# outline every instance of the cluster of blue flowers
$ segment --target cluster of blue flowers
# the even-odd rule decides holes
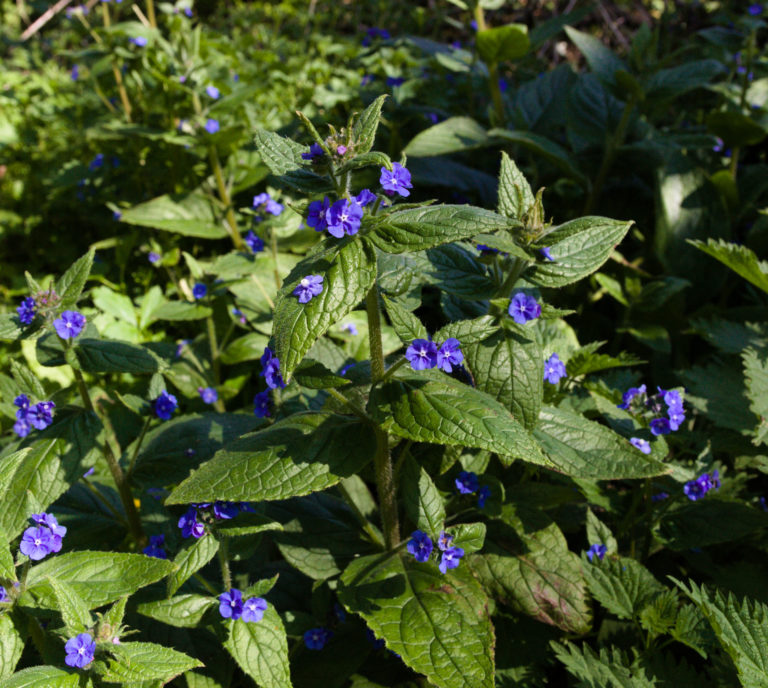
[[[444,574],[450,569],[457,568],[464,553],[463,548],[452,546],[453,536],[442,531],[437,541],[438,547],[441,552],[441,560],[438,567],[440,571]],[[416,530],[411,535],[412,539],[407,543],[407,551],[419,562],[424,563],[428,561],[434,548],[432,541],[426,533],[420,530]]]
[[[222,617],[234,620],[241,619],[246,622],[257,622],[261,621],[268,606],[266,601],[262,598],[257,597],[249,598],[244,602],[242,598],[242,592],[236,588],[221,594],[219,598],[220,603],[219,608],[219,612]]]
[[[154,408],[156,416],[162,420],[169,420],[177,408],[178,404],[176,397],[165,390],[163,390],[154,402]]]
[[[460,494],[473,494],[477,493],[478,498],[477,503],[478,508],[484,508],[486,500],[491,495],[490,487],[486,485],[480,487],[478,476],[473,472],[463,470],[455,480],[455,484],[456,488]]]
[[[405,354],[406,359],[410,362],[412,369],[417,371],[437,367],[450,374],[455,366],[462,364],[464,357],[460,347],[460,342],[454,338],[449,338],[438,348],[435,342],[425,339],[416,339],[408,347]]]
[[[690,501],[695,501],[705,496],[708,491],[712,489],[718,490],[721,484],[719,476],[719,470],[714,470],[711,475],[706,472],[694,480],[690,481],[685,484],[683,489],[684,493]]]
[[[57,520],[51,513],[32,514],[31,519],[36,525],[26,529],[22,536],[20,547],[21,553],[27,556],[32,560],[37,561],[42,559],[52,552],[57,553],[62,549],[62,539],[67,532],[67,528],[58,524]]]
[[[564,363],[560,359],[557,353],[553,353],[545,362],[544,373],[544,379],[551,384],[555,385],[559,383],[560,379],[567,376],[566,367]]]
[[[334,634],[332,630],[322,627],[319,627],[310,629],[304,633],[303,638],[305,646],[309,649],[314,650],[322,650]]]
[[[362,47],[366,47],[370,45],[372,41],[378,38],[385,40],[390,39],[390,34],[388,30],[375,27],[370,27],[367,31],[365,36],[361,42]]]
[[[245,236],[244,240],[249,249],[254,253],[258,253],[263,251],[265,246],[263,240],[251,230],[250,230],[246,236]]]
[[[515,322],[522,325],[529,321],[540,317],[541,313],[541,307],[534,297],[530,296],[522,291],[517,291],[511,298],[508,312]]]
[[[78,668],[84,668],[94,660],[96,648],[96,644],[89,633],[80,633],[75,637],[68,640],[65,644],[65,662],[67,666]]]
[[[182,537],[186,539],[191,536],[198,539],[206,534],[205,526],[206,522],[231,519],[243,512],[254,512],[253,507],[246,502],[237,503],[222,501],[217,501],[213,503],[206,503],[192,504],[184,514],[179,518],[178,526],[181,530]]]
[[[319,295],[323,290],[323,283],[324,279],[322,275],[308,275],[301,279],[301,280],[292,293],[297,296],[299,303],[307,303],[315,296]]]
[[[36,314],[36,300],[32,297],[27,297],[22,300],[21,305],[17,309],[17,313],[21,324],[28,325],[32,323]]]
[[[270,193],[264,192],[253,197],[253,208],[261,210],[276,217],[280,215],[284,211],[284,206],[275,200],[271,198]],[[259,216],[258,219],[262,219]]]
[[[43,430],[53,423],[53,410],[55,407],[55,403],[51,401],[43,401],[30,406],[30,400],[26,394],[20,394],[14,400],[14,405],[18,407],[16,414],[17,419],[13,427],[14,430],[19,437],[26,437],[30,432],[32,428]]]
[[[262,367],[262,372],[259,374],[264,377],[267,385],[270,389],[284,388],[285,386],[280,370],[280,364],[279,360],[268,346],[264,352],[260,360]]]
[[[647,388],[644,384],[639,387],[630,388],[623,394],[622,403],[616,407],[632,412],[637,408],[647,408],[655,417],[649,422],[650,431],[654,436],[665,435],[678,430],[685,419],[685,415],[682,398],[679,392],[672,390],[667,390],[657,387],[658,395],[647,396]],[[645,454],[651,454],[651,444],[646,440],[634,437],[629,440],[632,445]]]

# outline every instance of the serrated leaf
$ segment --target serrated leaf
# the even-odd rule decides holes
[[[320,362],[306,357],[295,370],[294,377],[299,385],[313,389],[324,389],[342,387],[351,383],[351,381],[333,372]]]
[[[338,594],[340,600],[350,611],[361,615],[377,637],[385,639],[388,649],[398,654],[406,665],[424,676],[438,688],[494,688],[493,648],[495,641],[484,591],[463,564],[445,576],[441,574],[434,563],[421,564],[389,555],[374,555],[354,560],[342,574]]]
[[[721,240],[708,239],[706,243],[699,240],[691,240],[687,242],[714,258],[763,291],[768,293],[768,262],[759,260],[755,253],[747,247]]]
[[[716,646],[717,642],[713,632],[701,609],[693,604],[685,604],[680,607],[674,628],[669,631],[671,637],[693,649],[705,659],[708,657],[708,653]]]
[[[607,555],[602,561],[596,557],[590,562],[584,557],[584,575],[591,594],[609,611],[623,619],[638,619],[640,611],[665,589],[643,565],[633,559]]]
[[[550,465],[528,433],[510,413],[490,396],[445,376],[432,376],[413,374],[405,374],[372,389],[369,402],[369,412],[392,433],[411,440],[484,449],[498,453],[505,462],[515,457],[541,465]]]
[[[371,460],[375,452],[375,438],[368,427],[358,420],[329,413],[317,413],[308,412],[294,415],[263,430],[243,437],[227,445],[175,489],[165,502],[171,504],[210,501],[214,499],[234,501],[268,501],[308,494],[334,485],[343,478],[356,473]]]
[[[382,300],[391,323],[397,335],[405,345],[409,345],[414,339],[426,339],[428,336],[427,330],[417,317],[400,305],[398,301],[382,294]]]
[[[301,154],[307,151],[307,147],[273,132],[269,132],[263,129],[257,129],[254,136],[257,149],[263,161],[274,175],[282,175],[302,168],[303,164]]]
[[[465,364],[473,376],[476,386],[503,404],[528,429],[534,428],[538,421],[543,395],[544,356],[538,330],[523,331],[516,329],[506,328],[486,339],[463,347]]]
[[[374,100],[361,114],[356,120],[352,128],[352,139],[355,144],[355,155],[367,154],[373,146],[381,115],[382,108],[387,96],[382,94]]]
[[[230,634],[224,645],[243,671],[252,678],[263,688],[292,688],[290,677],[287,642],[285,631],[282,621],[271,603],[267,608],[261,621],[248,623],[241,620],[230,622]]]
[[[768,436],[767,432],[768,428],[768,348],[757,351],[753,349],[748,349],[741,355],[744,366],[747,395],[750,401],[750,410],[758,416],[759,424],[755,431],[756,437],[755,444],[759,441],[766,443]]]
[[[79,551],[56,555],[37,564],[29,570],[26,592],[22,599],[48,609],[57,609],[56,599],[52,588],[47,579],[52,578],[69,585],[84,601],[90,610],[115,601],[120,597],[159,580],[174,570],[170,562],[137,554],[84,551]]]
[[[74,307],[81,294],[91,270],[95,253],[94,249],[90,249],[86,254],[74,262],[59,279],[56,284],[55,290],[60,298],[59,306],[63,311]]]
[[[174,569],[167,581],[167,596],[171,597],[192,575],[211,561],[216,555],[219,549],[219,542],[211,535],[207,533],[200,538],[193,540],[190,544],[179,551],[172,562]]]
[[[488,65],[493,65],[499,62],[511,60],[517,60],[525,56],[530,46],[530,41],[528,35],[528,27],[524,24],[518,24],[514,23],[477,31],[476,36],[477,49],[481,59]]]
[[[109,661],[107,668],[102,676],[102,680],[107,683],[118,683],[122,685],[134,685],[139,682],[154,680],[167,682],[186,671],[203,666],[202,662],[185,654],[158,644],[146,642],[124,642],[109,649],[116,658]]]
[[[318,253],[309,256],[299,263],[286,278],[275,302],[274,331],[275,354],[280,361],[281,371],[285,380],[289,380],[298,364],[317,339],[359,304],[373,284],[376,276],[376,257],[371,247],[355,236],[333,243]],[[301,304],[292,292],[303,278],[310,274],[323,276],[323,291],[305,304]]]
[[[620,352],[617,358],[606,354],[596,353],[596,349],[605,342],[595,342],[577,350],[569,356],[566,367],[569,377],[576,377],[614,368],[638,365],[645,362],[631,354]]]
[[[601,648],[599,654],[593,650],[586,644],[579,646],[565,640],[563,645],[553,641],[549,644],[554,650],[557,657],[566,667],[571,674],[579,679],[579,686],[585,688],[653,688],[657,684],[646,675],[645,671],[637,666],[633,666],[625,655],[619,650],[615,648]]]
[[[121,372],[139,374],[151,374],[163,368],[162,361],[148,349],[142,346],[116,340],[88,339],[77,340],[74,350],[82,370],[91,373],[106,373]]]
[[[144,602],[138,605],[137,610],[140,614],[169,625],[181,628],[195,628],[203,617],[206,611],[218,603],[215,598],[194,594],[184,594],[166,599],[149,602]]]
[[[452,117],[420,132],[409,142],[404,151],[408,156],[416,158],[437,156],[489,146],[493,144],[493,140],[488,135],[483,127],[474,120],[468,117]]]
[[[520,220],[534,203],[535,199],[531,187],[523,174],[506,152],[502,152],[501,166],[499,176],[498,203],[498,213],[504,216]]]
[[[48,578],[48,582],[53,590],[57,601],[57,605],[65,625],[72,636],[85,631],[91,627],[92,623],[92,619],[87,604],[70,585],[62,582],[53,578]]]
[[[573,413],[552,407],[544,407],[541,412],[538,427],[532,432],[549,458],[549,464],[556,470],[574,478],[601,480],[649,477],[669,473],[669,468],[650,456],[645,456],[633,447],[627,440],[600,424]]]
[[[24,646],[24,639],[14,623],[12,616],[6,613],[0,616],[0,679],[6,679],[12,675],[21,657]]]
[[[357,155],[353,158],[341,164],[336,171],[337,174],[342,174],[348,171],[373,166],[381,168],[385,167],[392,170],[392,162],[387,154],[378,152],[369,152],[361,155]]]
[[[642,627],[653,636],[667,634],[675,625],[678,613],[678,607],[679,603],[676,591],[672,590],[665,590],[640,611],[639,619]]]
[[[620,221],[599,217],[584,217],[564,223],[541,239],[548,244],[554,261],[538,262],[530,267],[525,276],[530,282],[543,287],[560,287],[577,281],[597,270],[609,257],[615,246],[620,244],[633,222]]]
[[[382,220],[374,224],[369,235],[371,241],[377,248],[389,253],[397,253],[417,251],[459,240],[467,239],[484,232],[492,233],[498,230],[515,228],[520,223],[484,209],[466,205],[438,205],[391,212]]]
[[[200,192],[164,195],[122,211],[121,221],[133,225],[148,227],[186,236],[208,239],[219,239],[227,237],[227,231],[222,221],[217,218],[210,200],[206,195]]]
[[[749,407],[749,400],[742,372],[738,366],[728,359],[714,359],[705,366],[693,366],[681,372],[681,376],[688,390],[687,400],[718,426],[741,432],[748,432],[755,424],[755,417]]]
[[[411,457],[407,457],[402,469],[401,486],[402,499],[406,512],[416,528],[425,532],[434,540],[438,537],[443,528],[445,519],[445,508],[440,494],[426,470]]]
[[[54,666],[35,666],[17,672],[2,682],[2,688],[79,688],[79,675],[75,673],[68,673]]]

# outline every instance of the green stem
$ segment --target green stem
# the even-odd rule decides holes
[[[222,538],[219,542],[220,544],[218,552],[218,557],[220,564],[222,579],[225,591],[228,591],[232,589],[232,582],[228,556],[228,543],[226,538]]]
[[[282,282],[278,268],[277,247],[277,240],[274,227],[270,227],[270,243],[272,256],[274,264],[273,272],[276,286],[278,290],[282,287]]]
[[[216,335],[215,326],[212,315],[206,317],[206,323],[214,381],[214,385],[218,391],[221,383],[221,375],[219,355],[219,350]],[[221,413],[225,412],[225,408],[222,400],[218,399],[214,404],[214,408]]]
[[[508,298],[515,284],[523,272],[529,265],[529,261],[516,257],[512,257],[512,265],[509,274],[502,284],[497,293],[498,298]]]
[[[19,576],[19,594],[23,594],[26,589],[26,583],[27,577],[31,562],[31,560],[27,559],[22,566],[21,572]]]
[[[97,500],[101,502],[108,511],[122,524],[128,529],[128,524],[124,516],[120,513],[114,507],[91,483],[87,478],[83,477],[80,479]]]
[[[384,376],[384,363],[382,339],[381,321],[379,307],[378,291],[375,283],[368,292],[366,296],[366,307],[369,330],[369,341],[371,360],[371,364],[372,384],[376,384]]]
[[[732,154],[729,167],[730,173],[734,181],[736,180],[738,167],[738,163],[740,152],[740,147],[733,147]]]
[[[123,107],[125,116],[127,122],[131,122],[131,117],[132,107],[122,79],[122,73],[113,59],[112,64],[113,73]],[[103,20],[105,28],[109,28],[111,23],[108,5],[101,2]]]
[[[124,473],[108,442],[104,441],[103,452],[128,519],[129,529],[134,540],[138,547],[144,547],[147,543],[147,539],[144,533],[140,518],[129,486]],[[81,371],[73,366],[74,376],[84,405],[87,410],[97,415]]]
[[[208,147],[210,163],[214,174],[220,199],[225,207],[227,222],[229,229],[229,233],[234,245],[237,250],[244,250],[246,247],[237,227],[237,222],[229,192],[227,188],[216,148],[213,144]]]
[[[405,364],[409,361],[404,357],[403,357],[394,364],[388,369],[386,371],[379,382],[382,383],[386,381],[391,378],[394,373]]]
[[[371,422],[371,418],[356,404],[347,398],[335,389],[331,388],[324,390],[333,397],[350,408],[355,415],[368,422]]]
[[[361,526],[368,536],[371,541],[375,544],[382,547],[384,546],[384,542],[380,533],[378,533],[374,527],[361,511],[342,481],[337,486],[343,497],[354,513]]]
[[[193,578],[203,586],[210,594],[219,597],[220,592],[215,589],[209,582],[198,573],[193,574]]]
[[[144,424],[130,460],[128,469],[126,474],[130,477],[134,469],[137,458],[142,444],[151,422],[151,416],[148,416],[145,420]]]
[[[154,5],[154,0],[147,0],[146,4],[147,10],[147,17],[152,27],[155,28],[157,27],[156,15]]]

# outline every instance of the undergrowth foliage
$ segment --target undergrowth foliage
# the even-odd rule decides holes
[[[99,38],[92,83],[112,79],[113,101],[96,91],[111,115],[98,126],[100,140],[148,140],[168,158],[169,181],[153,170],[148,186],[134,175],[117,202],[118,157],[102,153],[71,167],[82,203],[95,196],[126,235],[93,243],[56,275],[26,271],[0,321],[7,373],[0,374],[0,405],[5,433],[0,471],[0,688],[83,686],[325,688],[541,686],[768,685],[768,622],[763,579],[767,504],[759,493],[768,437],[768,265],[749,247],[702,230],[708,205],[736,225],[766,192],[764,160],[753,161],[737,186],[738,156],[766,137],[765,111],[743,113],[752,78],[716,84],[742,104],[711,112],[704,130],[683,135],[663,128],[660,111],[677,96],[709,86],[728,69],[711,55],[669,68],[650,61],[652,37],[640,29],[626,60],[575,27],[580,11],[550,21],[544,38],[513,22],[489,28],[485,12],[503,4],[453,2],[475,20],[471,61],[462,46],[399,45],[385,29],[371,28],[360,49],[367,69],[400,49],[406,72],[416,46],[456,79],[481,80],[487,89],[486,112],[421,118],[421,130],[404,143],[395,132],[413,113],[406,77],[389,74],[391,94],[368,93],[363,106],[337,109],[330,85],[318,97],[337,119],[326,123],[298,78],[285,99],[306,102],[293,123],[254,113],[266,94],[218,62],[189,4],[161,6],[168,37],[158,28],[154,8],[141,22],[127,21],[121,3],[100,2],[98,33],[79,7],[72,16]],[[652,265],[670,272],[656,277],[625,256],[647,229],[617,211],[608,191],[622,155],[665,159],[656,169],[659,217]],[[519,86],[510,102],[501,70],[565,28],[567,36],[585,57],[588,73],[563,65]],[[680,306],[679,294],[719,263],[711,281],[750,291],[739,311]],[[666,361],[674,328],[663,309],[688,322],[687,335],[712,347],[678,375]],[[758,69],[759,13],[751,7],[740,25],[747,44],[737,66]],[[733,165],[706,178],[692,161],[712,145],[730,145]],[[699,205],[673,204],[671,185],[687,185]],[[461,177],[450,204],[430,196]],[[624,339],[591,339],[604,323]],[[143,262],[126,284],[130,254]],[[68,78],[77,83],[87,66],[75,64]],[[603,300],[622,306],[620,323]],[[645,370],[637,346],[655,360]],[[588,312],[605,308],[598,327]]]

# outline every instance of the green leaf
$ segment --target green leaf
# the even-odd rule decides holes
[[[90,249],[86,254],[74,262],[68,269],[59,279],[56,284],[55,290],[60,298],[59,306],[63,311],[74,307],[81,294],[91,270],[95,253],[94,249]]]
[[[50,666],[36,666],[19,671],[3,681],[0,685],[4,688],[78,688],[79,684],[79,677],[77,673],[68,673],[56,667]]]
[[[632,665],[626,656],[617,648],[601,648],[598,654],[586,644],[578,646],[566,640],[563,645],[553,641],[550,643],[559,661],[563,663],[571,674],[579,679],[579,686],[585,688],[653,688],[658,684],[653,680],[648,678],[644,670],[638,666]]]
[[[280,175],[302,168],[304,164],[300,154],[307,152],[307,147],[277,134],[261,129],[257,129],[255,135],[255,143],[262,159],[273,174]]]
[[[592,595],[609,611],[623,619],[638,619],[641,610],[665,589],[643,565],[631,558],[606,555],[603,561],[594,556],[592,562],[583,557],[585,579]]]
[[[505,504],[502,520],[489,521],[483,552],[469,558],[468,563],[489,594],[518,611],[529,615],[541,622],[560,628],[568,632],[582,634],[589,630],[591,621],[584,580],[578,556],[569,551],[565,538],[557,524],[539,511],[515,510]]]
[[[53,590],[63,622],[72,636],[90,629],[92,623],[92,619],[87,605],[84,601],[71,586],[53,578],[48,578],[48,582]]]
[[[444,375],[431,376],[414,374],[405,374],[372,389],[369,402],[369,411],[389,432],[411,440],[441,444],[480,448],[495,452],[507,463],[513,457],[539,464],[550,465],[528,433],[510,413],[490,396]]]
[[[11,581],[16,581],[16,574],[13,556],[9,547],[10,539],[7,535],[2,527],[0,527],[0,579],[5,579]]]
[[[163,303],[153,310],[151,316],[152,320],[177,321],[187,321],[204,319],[212,314],[212,308],[199,304],[180,301],[172,301]]]
[[[375,452],[375,438],[369,427],[357,420],[328,413],[307,412],[294,415],[263,430],[243,437],[228,445],[181,483],[165,501],[169,504],[188,503],[215,500],[244,501],[268,501],[303,495],[326,488],[357,472],[370,461]]]
[[[89,609],[100,607],[136,590],[159,580],[172,572],[173,567],[170,562],[137,554],[90,551],[78,551],[58,555],[35,564],[29,571],[26,594],[21,597],[28,602],[34,599],[38,606],[50,609],[57,609],[56,597],[48,579],[53,578],[71,587],[84,601]]]
[[[140,614],[169,625],[181,628],[195,628],[202,619],[206,611],[218,603],[215,598],[192,594],[185,594],[165,599],[138,604],[137,610]]]
[[[548,245],[555,261],[537,262],[526,273],[526,279],[541,287],[560,287],[577,281],[599,269],[628,232],[632,222],[619,221],[600,217],[583,217],[560,225],[541,239]]]
[[[476,46],[481,59],[488,65],[494,65],[501,61],[517,60],[525,56],[530,46],[530,41],[528,35],[528,29],[526,25],[513,23],[502,26],[476,31]]]
[[[642,609],[639,616],[641,625],[653,637],[666,634],[675,626],[678,614],[678,609],[679,603],[677,595],[677,591],[666,589],[657,596],[646,606]]]
[[[45,390],[37,376],[25,365],[19,363],[15,360],[11,358],[11,373],[14,379],[18,384],[20,388],[24,390],[38,399],[44,399],[46,396]]]
[[[138,374],[148,374],[156,372],[162,368],[162,361],[148,349],[142,346],[116,340],[88,339],[77,340],[74,350],[82,370],[89,373],[105,373],[122,372]]]
[[[652,75],[645,85],[646,96],[656,101],[674,98],[696,88],[704,86],[717,76],[726,71],[722,63],[713,59],[706,59],[702,60],[693,60],[672,68],[662,69]]]
[[[107,668],[102,676],[102,680],[108,683],[118,683],[122,685],[135,685],[139,682],[144,682],[152,680],[167,682],[186,671],[203,666],[200,661],[185,654],[158,644],[146,642],[125,642],[114,646],[109,650],[116,658],[109,661]]]
[[[402,470],[401,483],[401,490],[404,507],[411,521],[416,524],[416,528],[425,532],[435,541],[443,529],[446,514],[442,498],[427,471],[412,458],[408,456]]]
[[[24,646],[24,639],[15,626],[12,616],[7,613],[0,615],[0,679],[6,679],[12,675],[21,657]]]
[[[430,274],[434,280],[434,286],[443,291],[467,299],[486,299],[492,297],[494,290],[494,286],[489,276],[487,267],[477,259],[475,249],[469,250],[467,245],[447,244],[442,246],[428,249],[426,254],[431,266]]]
[[[373,284],[376,276],[376,260],[374,252],[368,244],[355,236],[331,244],[323,250],[304,259],[291,272],[285,280],[275,302],[274,330],[275,354],[280,361],[283,378],[288,381],[299,363],[317,339],[358,305]],[[301,280],[310,274],[323,276],[323,292],[305,304],[301,304],[292,292]]]
[[[435,341],[442,342],[451,337],[458,339],[462,344],[462,346],[466,346],[480,342],[495,334],[500,328],[493,316],[485,315],[474,319],[468,320],[461,320],[450,323],[446,325],[436,332],[434,336]]]
[[[174,570],[168,578],[166,594],[170,597],[195,573],[211,561],[216,555],[219,549],[219,542],[211,535],[207,533],[202,537],[196,539],[189,545],[179,551],[173,561]]]
[[[570,377],[575,377],[618,367],[634,366],[645,362],[631,354],[620,352],[616,358],[605,354],[599,354],[595,351],[606,343],[604,342],[593,342],[572,353],[567,361],[567,372]]]
[[[479,551],[483,548],[485,541],[487,528],[485,523],[463,523],[446,528],[446,532],[453,537],[452,545],[463,549],[466,556]]]
[[[402,307],[398,301],[382,294],[382,300],[391,323],[396,333],[403,343],[407,345],[416,339],[426,339],[428,336],[427,330],[418,318],[409,311]]]
[[[369,236],[372,242],[383,251],[390,253],[398,253],[422,250],[461,239],[467,239],[484,232],[490,233],[503,229],[512,229],[520,223],[484,209],[466,205],[438,205],[392,212],[381,221],[374,225]]]
[[[466,117],[452,117],[422,131],[413,138],[404,149],[404,153],[410,157],[429,157],[470,150],[489,146],[493,144],[493,140],[482,126],[473,119]]]
[[[726,594],[718,590],[711,591],[703,586],[699,587],[693,581],[689,581],[690,588],[680,581],[674,581],[678,586],[701,610],[709,622],[719,641],[734,663],[738,672],[741,683],[746,688],[758,688],[768,684],[768,606],[761,602],[747,598],[738,599],[731,591]]]
[[[217,536],[226,537],[232,537],[244,535],[250,535],[270,531],[282,530],[283,526],[279,522],[258,513],[242,513],[235,519],[227,520],[217,523],[215,532]]]
[[[304,358],[294,372],[294,377],[299,385],[313,389],[324,389],[342,387],[351,383],[351,381],[333,372],[321,363],[313,359]]]
[[[606,83],[613,83],[615,79],[615,73],[620,70],[628,71],[626,65],[614,52],[599,40],[588,34],[577,30],[567,25],[565,29],[568,36],[574,43],[586,60],[592,72]]]
[[[105,313],[131,325],[136,325],[137,321],[136,310],[133,303],[129,297],[124,294],[117,293],[105,286],[99,286],[91,290],[90,294],[95,306]]]
[[[462,339],[462,350],[465,356],[465,364],[471,373],[478,388],[499,401],[528,429],[534,428],[537,424],[542,402],[544,358],[540,335],[537,329],[526,330],[510,327],[502,330],[487,339],[465,346]]]
[[[691,240],[687,242],[714,258],[763,291],[768,293],[768,262],[759,260],[755,253],[747,247],[721,240],[708,239],[706,243],[698,240]]]
[[[341,164],[336,170],[337,174],[342,174],[349,171],[366,167],[375,167],[392,169],[392,162],[388,155],[378,152],[371,152],[360,155],[357,155],[353,158]]]
[[[706,121],[707,127],[711,133],[723,140],[725,146],[742,147],[755,145],[761,143],[768,133],[763,126],[748,116],[736,111],[716,111],[709,114]]]
[[[352,127],[352,139],[354,143],[354,151],[357,156],[368,153],[373,146],[381,115],[382,108],[387,96],[383,94],[374,100],[361,114]]]
[[[374,555],[354,560],[342,575],[338,592],[339,598],[349,611],[361,615],[377,637],[385,639],[388,649],[398,654],[406,665],[424,676],[438,688],[494,688],[493,648],[495,639],[484,592],[465,566],[460,566],[446,575],[441,574],[434,563],[421,564],[389,555]]]
[[[498,201],[498,210],[499,214],[516,219],[521,220],[535,201],[534,195],[528,182],[513,160],[503,150],[499,178]]]
[[[544,407],[541,412],[538,426],[534,431],[534,435],[546,453],[554,469],[574,478],[602,480],[650,477],[668,473],[669,469],[659,461],[636,450],[628,441],[601,424],[586,419],[573,413],[552,407]]]
[[[292,688],[290,677],[287,642],[285,631],[282,621],[271,603],[267,608],[261,621],[247,623],[241,620],[230,622],[230,634],[224,645],[243,671],[257,682],[261,688]]]
[[[269,343],[269,337],[258,332],[251,332],[243,336],[233,340],[221,353],[220,357],[222,362],[228,365],[254,360],[260,359]]]
[[[755,432],[757,436],[756,445],[760,440],[765,444],[768,438],[768,348],[758,351],[751,349],[746,349],[742,355],[745,373],[745,381],[747,389],[747,395],[750,400],[750,410],[759,417],[759,425]]]
[[[601,544],[606,545],[606,554],[616,554],[618,550],[617,542],[610,529],[588,508],[587,511],[587,539],[589,544]]]
[[[227,232],[222,221],[217,218],[209,198],[202,193],[192,192],[193,193],[164,195],[134,206],[122,212],[121,221],[133,225],[148,227],[182,235],[206,239],[219,239],[227,237]]]
[[[20,322],[16,314],[7,313],[0,315],[0,340],[14,340],[21,336],[23,332],[20,326]]]

